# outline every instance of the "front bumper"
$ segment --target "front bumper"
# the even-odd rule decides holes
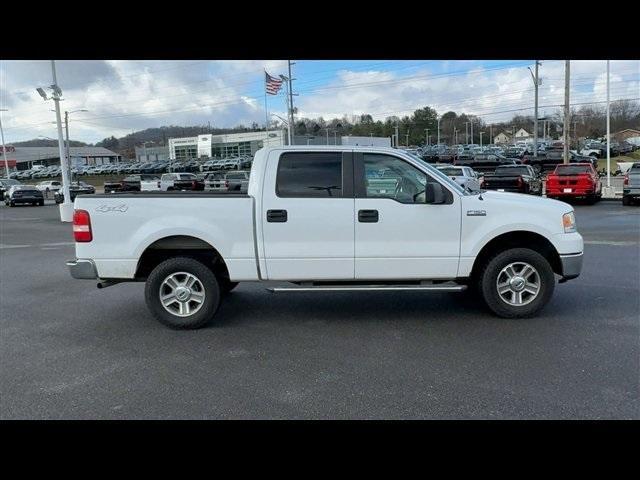
[[[97,279],[98,277],[96,268],[94,263],[90,260],[86,260],[74,259],[66,262],[72,277],[78,279]]]
[[[583,259],[583,253],[564,255],[560,255],[560,257],[562,268],[562,281],[564,281],[576,278],[580,275],[582,269]]]
[[[623,195],[625,196],[640,197],[640,188],[636,187],[628,188],[624,188],[623,186]]]

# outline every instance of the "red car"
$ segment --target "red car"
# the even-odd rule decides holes
[[[547,176],[546,187],[546,194],[548,198],[554,198],[558,199],[567,198],[586,198],[590,204],[600,200],[602,193],[602,185],[598,174],[591,163],[572,163],[558,165],[553,172]]]

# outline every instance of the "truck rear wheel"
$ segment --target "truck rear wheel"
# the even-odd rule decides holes
[[[499,316],[505,318],[524,318],[534,316],[547,304],[553,293],[555,285],[555,279],[553,271],[548,261],[541,255],[535,251],[525,248],[514,248],[499,253],[487,261],[482,268],[478,277],[478,290],[489,309]]]
[[[151,273],[146,281],[145,292],[145,297],[148,308],[161,323],[173,329],[195,329],[203,327],[215,314],[219,306],[221,293],[219,284],[214,273],[206,265],[192,258],[186,257],[174,257],[159,264]]]

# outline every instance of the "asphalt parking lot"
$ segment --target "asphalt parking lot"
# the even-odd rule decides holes
[[[0,419],[193,419],[250,418],[533,419],[640,419],[640,208],[604,201],[594,206],[575,205],[578,227],[585,239],[585,264],[580,278],[557,286],[554,298],[538,318],[523,320],[497,319],[459,294],[427,294],[415,292],[271,294],[258,284],[241,284],[222,305],[215,324],[199,331],[171,331],[155,321],[145,307],[142,284],[121,284],[99,291],[93,281],[72,280],[64,263],[74,255],[70,224],[59,223],[57,206],[8,208],[0,204]]]

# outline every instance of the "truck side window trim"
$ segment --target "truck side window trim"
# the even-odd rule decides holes
[[[404,205],[415,205],[420,203],[407,203],[401,202],[395,198],[389,197],[368,197],[366,191],[364,157],[365,153],[361,152],[354,152],[354,190],[355,198],[365,198],[388,199]],[[439,183],[444,190],[446,198],[445,204],[453,204],[453,194],[449,189],[430,174],[412,164],[405,159],[391,154],[383,153],[367,153],[367,155],[375,155],[391,157],[408,165],[424,174],[427,179],[434,183]]]

